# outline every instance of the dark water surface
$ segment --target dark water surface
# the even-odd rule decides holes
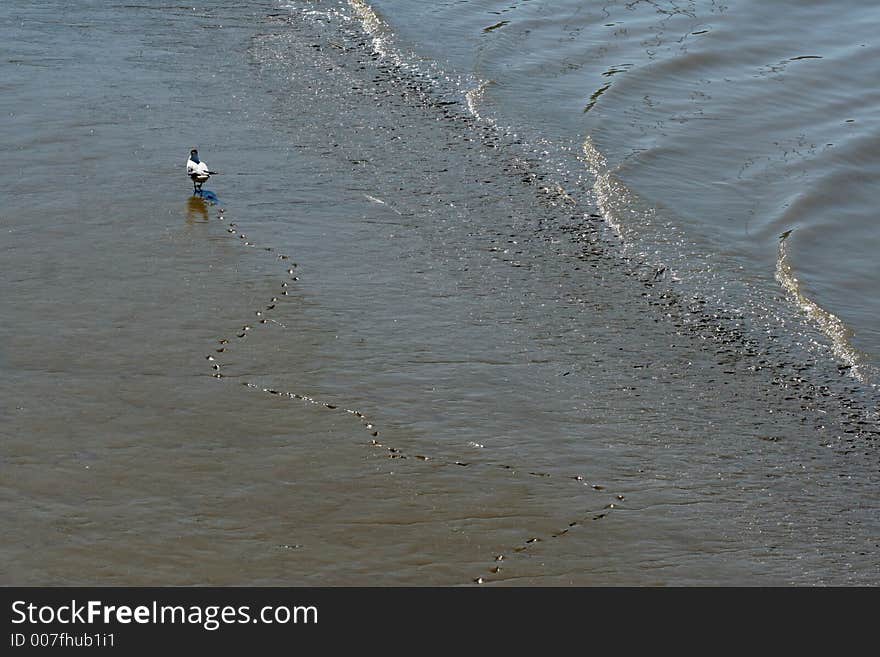
[[[861,364],[864,375],[876,383],[876,367],[880,361],[880,265],[876,255],[880,241],[872,182],[880,172],[877,155],[880,94],[871,81],[877,77],[880,48],[876,36],[880,8],[865,0],[826,2],[736,0],[634,1],[526,0],[499,2],[438,1],[430,4],[377,0],[373,4],[408,47],[477,77],[484,84],[480,112],[521,131],[531,130],[559,144],[588,142],[604,159],[604,170],[623,185],[627,215],[621,226],[649,253],[657,249],[656,236],[642,234],[644,224],[654,222],[684,230],[662,254],[663,259],[684,270],[691,266],[691,248],[711,259],[711,269],[773,281],[779,259],[778,236],[789,230],[789,280],[799,289],[790,296],[834,341],[839,358]],[[810,301],[824,312],[810,313]]]
[[[687,171],[650,159],[670,152],[651,119],[603,109],[629,76],[633,97],[640,96],[636,61],[602,93],[569,83],[542,85],[534,70],[564,61],[549,35],[569,26],[572,70],[596,72],[587,54],[629,43],[603,33],[582,3],[509,3],[492,16],[486,3],[436,3],[417,16],[408,2],[199,3],[194,8],[158,3],[10,3],[0,6],[3,271],[0,376],[0,579],[6,584],[472,584],[874,584],[880,581],[877,405],[869,357],[853,356],[852,339],[834,342],[828,312],[857,324],[845,313],[782,283],[801,275],[807,227],[776,219],[753,219],[758,242],[735,237],[742,226],[695,221],[704,209],[733,211],[704,162]],[[194,144],[217,174],[208,184],[220,205],[193,200],[183,162]],[[677,145],[683,157],[715,158],[693,134]],[[679,205],[675,184],[703,190]],[[774,234],[794,228],[785,253]]]

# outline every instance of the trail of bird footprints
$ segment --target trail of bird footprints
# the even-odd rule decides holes
[[[383,451],[385,458],[429,462],[433,465],[466,468],[479,468],[507,472],[512,476],[524,475],[535,479],[558,481],[564,478],[593,492],[601,492],[606,490],[602,484],[587,482],[583,476],[578,474],[565,476],[515,467],[509,464],[455,460],[418,453],[410,453],[400,448],[382,443],[379,439],[380,433],[373,420],[360,411],[324,401],[302,393],[266,387],[252,382],[241,382],[243,386],[263,393],[320,407],[334,412],[347,414],[357,419],[369,437],[365,445],[370,448]],[[473,583],[480,584],[501,579],[502,563],[508,561],[512,556],[526,554],[539,543],[560,539],[576,528],[603,519],[625,499],[624,495],[618,494],[602,507],[601,502],[591,510],[585,510],[583,515],[570,521],[567,525],[548,535],[532,535],[520,544],[512,547],[508,554],[500,553],[493,556],[492,566],[487,569],[485,574],[472,579]],[[298,265],[285,254],[278,254],[277,260],[285,262],[287,278],[280,282],[278,296],[271,296],[265,304],[255,311],[256,323],[261,325],[272,323],[288,328],[269,316],[278,306],[282,297],[287,296],[290,283],[300,280],[296,273]],[[247,322],[233,332],[234,338],[219,338],[213,353],[206,356],[211,368],[213,378],[224,379],[222,359],[233,347],[235,343],[245,341],[255,327]],[[228,220],[223,209],[218,207],[218,215],[227,225],[226,232],[232,237],[237,236],[244,247],[260,248],[241,232],[237,224]],[[274,252],[273,247],[261,247],[268,253]]]

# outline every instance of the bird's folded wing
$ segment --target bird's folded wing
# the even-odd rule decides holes
[[[196,163],[191,160],[187,162],[187,175],[198,174],[208,174],[210,173],[206,164],[203,162]]]

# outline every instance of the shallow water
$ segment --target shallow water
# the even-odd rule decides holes
[[[33,6],[12,1],[1,9],[3,40],[4,181],[2,257],[10,276],[2,297],[2,530],[2,580],[14,584],[546,584],[870,584],[878,582],[877,406],[874,394],[774,278],[778,244],[771,240],[768,273],[745,265],[747,248],[714,251],[724,240],[699,230],[682,207],[667,206],[615,166],[620,147],[567,118],[564,84],[551,95],[524,96],[531,73],[509,71],[513,82],[485,84],[487,66],[536,64],[550,46],[492,60],[481,39],[510,33],[514,21],[484,33],[477,9],[437,3],[418,22],[396,3],[282,3],[186,7],[92,3]],[[191,198],[183,164],[193,144],[218,174],[207,185],[221,200],[213,207]],[[559,17],[543,3],[522,3],[537,25],[557,29]],[[578,121],[599,112],[610,89]]]
[[[803,295],[848,326],[840,352],[874,374],[880,356],[878,239],[875,204],[870,183],[877,176],[877,126],[880,97],[869,81],[877,75],[878,47],[874,28],[880,16],[874,3],[852,0],[841,3],[732,1],[644,2],[435,2],[427,12],[417,3],[377,0],[372,4],[406,45],[457,70],[471,73],[485,84],[480,111],[502,123],[565,144],[589,138],[626,189],[645,200],[645,207],[635,207],[629,221],[636,234],[654,214],[686,232],[687,238],[663,254],[664,263],[686,269],[693,242],[699,252],[711,252],[727,276],[751,276],[772,281],[776,268],[778,235],[790,230],[789,259]]]

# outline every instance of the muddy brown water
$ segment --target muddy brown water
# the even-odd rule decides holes
[[[596,200],[589,170],[559,170],[535,140],[476,117],[467,104],[469,85],[383,51],[347,3],[250,3],[244,8],[208,3],[195,9],[155,4],[11,2],[3,5],[2,244],[4,278],[0,332],[0,524],[0,577],[5,584],[532,585],[872,584],[878,582],[876,406],[872,391],[784,331],[722,306],[626,248]],[[194,144],[217,174],[207,185],[221,200],[216,206],[193,199],[183,164]]]

